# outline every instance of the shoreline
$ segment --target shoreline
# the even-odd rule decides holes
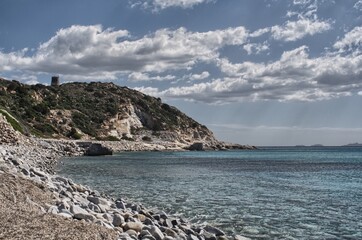
[[[70,179],[65,178],[54,173],[55,166],[61,157],[78,156],[83,154],[83,150],[74,141],[48,140],[33,138],[28,138],[14,131],[7,126],[5,139],[13,138],[13,141],[0,144],[0,176],[15,181],[16,188],[12,189],[14,183],[8,186],[9,192],[4,192],[3,196],[12,192],[20,192],[33,187],[48,196],[52,200],[44,201],[37,200],[38,194],[27,193],[25,197],[27,208],[33,209],[44,222],[40,221],[40,226],[44,226],[44,235],[49,239],[58,239],[60,229],[69,228],[69,223],[79,229],[74,231],[73,236],[77,233],[83,236],[80,238],[134,240],[138,239],[153,240],[170,240],[175,239],[190,240],[221,240],[232,239],[241,240],[248,239],[241,236],[226,236],[224,232],[210,225],[202,226],[195,226],[181,218],[170,216],[162,211],[153,211],[144,207],[140,204],[129,202],[123,199],[114,199],[99,193],[98,191],[74,182]],[[19,237],[7,228],[0,227],[7,240],[20,238],[37,239],[40,233],[29,229],[20,229]],[[9,201],[10,207],[6,206],[5,213],[9,208],[15,211],[22,209],[17,198]],[[54,222],[59,222],[59,229],[53,226],[47,230],[48,217],[55,218]],[[24,218],[30,214],[22,216],[17,216],[18,220]],[[73,239],[71,235],[60,239]],[[154,146],[146,150],[152,151]],[[28,186],[22,190],[22,185]],[[20,235],[26,231],[26,236]],[[23,228],[27,226],[18,226]],[[107,146],[107,142],[103,142]]]

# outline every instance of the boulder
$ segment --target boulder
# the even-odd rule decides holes
[[[194,143],[188,147],[188,150],[193,151],[204,151],[204,148],[203,143],[199,142],[195,142],[197,143]]]
[[[224,232],[217,228],[209,225],[206,225],[204,228],[204,230],[208,232],[216,235],[217,236],[224,236],[225,234]]]
[[[137,232],[141,232],[143,227],[143,224],[139,222],[128,222],[124,225],[123,229],[126,231],[130,230],[131,229]]]
[[[162,240],[164,237],[164,235],[158,227],[154,226],[152,226],[150,232],[153,237],[157,240]]]
[[[87,211],[76,205],[72,205],[71,208],[71,213],[73,214],[74,218],[81,220],[83,219],[85,220],[94,221],[95,219],[95,217],[87,212]]]
[[[108,155],[112,155],[113,153],[114,152],[110,149],[106,147],[101,144],[97,143],[92,143],[85,152],[84,155],[89,156],[97,156]]]

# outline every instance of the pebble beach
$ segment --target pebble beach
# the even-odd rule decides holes
[[[200,226],[195,226],[184,219],[171,216],[160,210],[148,209],[140,204],[133,203],[121,198],[115,199],[103,194],[100,189],[95,190],[74,182],[70,179],[54,174],[54,168],[60,158],[68,156],[75,156],[82,155],[84,150],[72,141],[55,141],[26,137],[14,131],[4,118],[0,116],[1,143],[0,148],[0,176],[1,180],[0,195],[1,206],[0,213],[2,217],[0,221],[0,239],[81,239],[162,240],[182,239],[187,240],[212,240],[235,239],[239,240],[248,239],[241,236],[226,236],[223,231],[210,225]]]

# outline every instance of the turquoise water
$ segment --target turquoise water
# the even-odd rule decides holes
[[[208,152],[140,152],[124,153],[107,157],[84,157],[65,159],[58,172],[79,182],[105,192],[115,197],[122,197],[141,203],[147,207],[156,207],[176,215],[185,217],[195,223],[209,223],[221,228],[229,234],[240,234],[255,239],[362,239],[362,148],[343,147],[301,148],[284,147],[286,148],[264,148],[254,151]]]

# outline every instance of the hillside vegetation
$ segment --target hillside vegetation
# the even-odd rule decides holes
[[[0,109],[5,110],[17,119],[14,124],[20,125],[16,127],[25,133],[45,137],[79,139],[117,140],[121,139],[132,140],[139,138],[150,140],[150,136],[157,137],[174,141],[176,140],[187,143],[197,141],[216,141],[211,131],[183,113],[176,108],[162,102],[160,98],[155,98],[125,87],[121,87],[111,83],[94,82],[90,83],[66,83],[56,87],[41,85],[26,85],[19,82],[0,79]]]

